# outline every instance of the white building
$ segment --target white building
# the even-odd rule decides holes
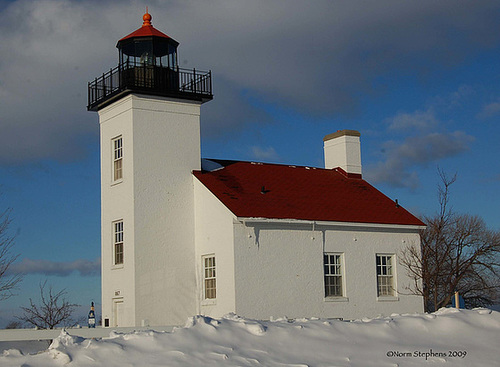
[[[423,303],[420,297],[407,295],[403,288],[410,282],[397,260],[398,253],[406,244],[420,242],[419,231],[424,224],[362,179],[359,132],[350,130],[339,131],[324,138],[325,168],[301,167],[271,164],[200,159],[200,104],[212,99],[211,72],[178,69],[177,60],[177,42],[152,27],[150,14],[145,13],[143,27],[118,41],[120,59],[118,67],[89,83],[89,110],[98,111],[101,135],[102,265],[102,317],[104,326],[127,326],[183,324],[190,315],[203,314],[218,317],[230,312],[257,319],[286,316],[293,318],[300,317],[352,318],[404,312],[423,312]]]

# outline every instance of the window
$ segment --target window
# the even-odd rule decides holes
[[[215,256],[211,255],[212,256],[207,256],[203,257],[204,283],[204,299],[216,299],[216,271]]]
[[[124,260],[123,236],[123,221],[120,220],[113,223],[114,237],[113,241],[114,253],[114,264],[116,265],[123,264]]]
[[[117,181],[122,179],[123,177],[123,164],[122,160],[123,156],[123,145],[122,138],[121,136],[112,140],[113,152],[113,181]]]
[[[324,277],[325,293],[325,297],[343,297],[342,276],[342,255],[333,253],[324,253]]]
[[[395,294],[393,274],[394,274],[393,265],[393,255],[376,255],[377,277],[377,292],[379,297],[393,297]]]

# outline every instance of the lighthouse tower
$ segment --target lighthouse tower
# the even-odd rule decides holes
[[[88,84],[88,110],[98,112],[100,128],[101,166],[101,209],[102,311],[103,326],[173,325],[185,322],[186,318],[196,313],[196,281],[195,270],[193,180],[191,172],[200,169],[200,104],[212,99],[211,72],[179,69],[176,41],[152,26],[150,13],[145,12],[142,27],[118,41],[119,64]]]

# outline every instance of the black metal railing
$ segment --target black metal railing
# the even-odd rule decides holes
[[[126,63],[121,64],[98,77],[94,80],[88,83],[88,110],[96,110],[104,103],[122,92],[127,90],[140,92],[150,94],[205,101],[213,99],[212,88],[211,71],[203,71],[177,68],[173,69],[165,67],[143,64],[134,64]]]

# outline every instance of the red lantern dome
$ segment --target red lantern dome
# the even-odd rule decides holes
[[[177,48],[179,43],[162,32],[153,27],[151,23],[152,16],[147,12],[143,16],[143,23],[142,27],[119,40],[117,44],[120,54],[120,64],[129,63],[134,63],[132,64],[145,63],[149,65],[155,65],[174,69],[178,65],[177,58]]]

